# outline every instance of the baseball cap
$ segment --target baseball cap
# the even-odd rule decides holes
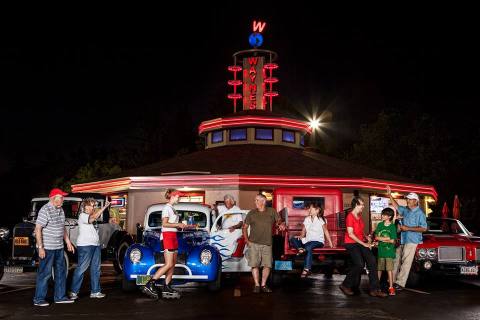
[[[410,193],[405,197],[408,199],[414,199],[418,201],[419,201],[419,196],[415,193]]]
[[[60,189],[59,188],[55,188],[51,190],[49,194],[49,198],[59,195],[64,196],[68,195],[68,193],[64,192]]]
[[[177,191],[174,191],[170,193],[170,197],[177,196],[183,196],[184,194],[185,193],[175,190]]]

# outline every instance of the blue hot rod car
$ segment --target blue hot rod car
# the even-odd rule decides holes
[[[180,221],[198,225],[196,229],[186,229],[178,232],[179,251],[173,277],[174,283],[197,282],[206,282],[210,290],[218,290],[221,284],[222,258],[217,247],[211,243],[210,231],[211,225],[211,211],[208,206],[189,203],[180,203],[174,206],[180,217]],[[132,290],[139,286],[143,286],[164,262],[163,246],[160,238],[162,220],[161,215],[164,204],[155,204],[148,208],[144,220],[143,243],[136,243],[129,247],[126,253],[124,261],[122,289],[126,291]]]

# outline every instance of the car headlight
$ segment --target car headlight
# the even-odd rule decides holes
[[[200,260],[203,265],[207,265],[210,264],[212,258],[212,254],[210,250],[206,249],[205,249],[201,252],[200,256]]]
[[[418,250],[418,256],[421,258],[425,258],[427,255],[427,250],[423,248],[422,248]]]
[[[435,258],[436,258],[437,254],[437,253],[436,249],[432,248],[431,248],[427,250],[427,254],[428,258],[432,259]]]
[[[7,239],[9,235],[10,232],[8,228],[0,228],[0,239]]]
[[[134,249],[130,251],[129,257],[132,263],[137,263],[141,260],[142,254],[140,250],[138,249]]]

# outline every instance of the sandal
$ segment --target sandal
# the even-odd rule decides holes
[[[298,250],[298,251],[296,255],[299,256],[304,254],[305,253],[305,249],[301,248],[299,249]]]
[[[304,278],[308,277],[311,273],[312,272],[306,269],[303,269],[303,270],[300,277],[303,278]]]

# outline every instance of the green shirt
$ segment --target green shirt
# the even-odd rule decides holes
[[[276,210],[270,207],[266,207],[264,212],[257,209],[250,210],[247,215],[245,223],[250,226],[249,242],[250,241],[257,244],[272,245],[272,231],[273,223],[279,221],[280,217]]]
[[[383,221],[377,225],[377,227],[375,231],[375,235],[379,237],[387,237],[391,239],[397,239],[397,233],[395,224],[393,223],[387,226],[385,226]],[[395,244],[379,241],[378,244],[378,258],[395,258],[396,254],[395,253]]]

